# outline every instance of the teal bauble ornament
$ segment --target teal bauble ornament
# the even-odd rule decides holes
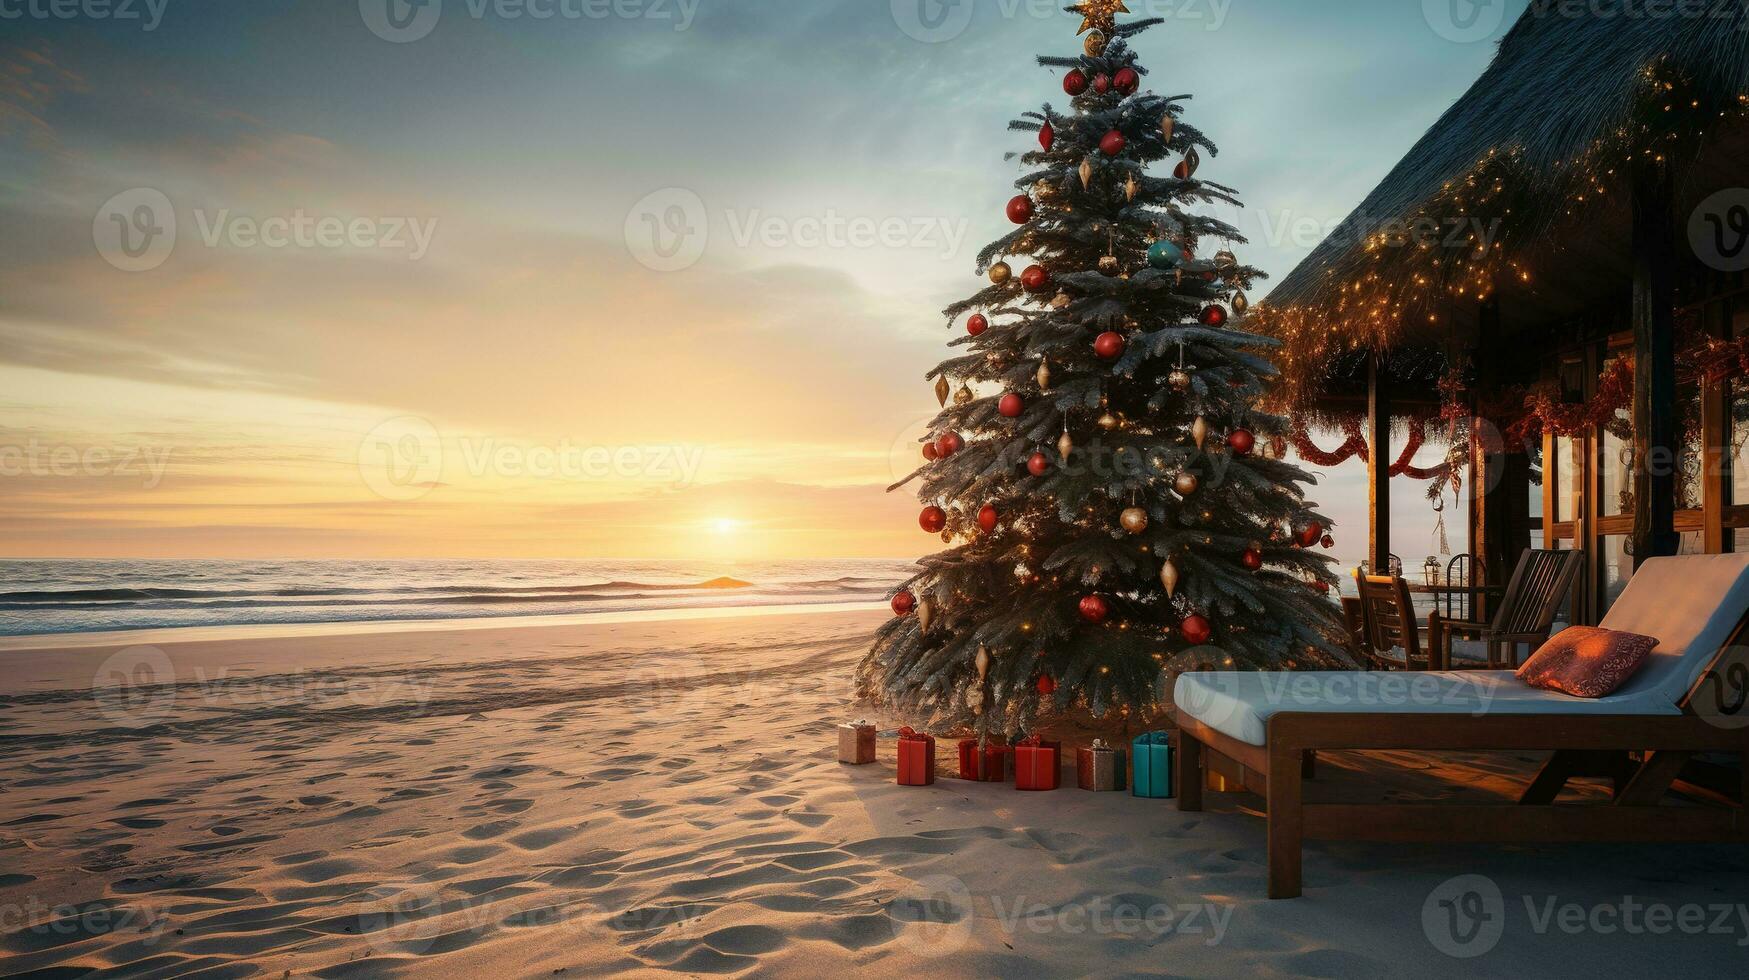
[[[1150,267],[1159,270],[1169,270],[1177,268],[1184,259],[1184,254],[1181,248],[1172,242],[1162,240],[1149,247],[1147,254],[1147,260]]]

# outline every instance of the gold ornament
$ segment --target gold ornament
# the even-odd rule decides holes
[[[989,274],[992,284],[1001,285],[1009,281],[1013,274],[1012,269],[1006,261],[999,261],[990,268]]]
[[[1039,387],[1042,391],[1048,390],[1050,386],[1051,373],[1049,367],[1048,360],[1041,359],[1037,375],[1037,380]]]
[[[1176,590],[1180,582],[1180,571],[1172,560],[1168,559],[1163,562],[1160,573],[1160,579],[1169,598],[1175,597]]]
[[[1116,15],[1129,13],[1124,0],[1081,0],[1071,6],[1070,10],[1083,14],[1084,18],[1077,32],[1082,35],[1093,28],[1103,33],[1109,33],[1115,25]]]
[[[986,680],[992,663],[992,657],[986,645],[980,644],[977,650],[975,662],[980,681]]]
[[[1161,131],[1163,139],[1169,145],[1174,135],[1175,127],[1175,120],[1169,112],[1163,115],[1161,122]]]
[[[955,393],[954,399],[956,406],[963,406],[972,402],[975,397],[969,386],[962,384],[961,388]]]
[[[1204,449],[1209,430],[1206,420],[1200,414],[1195,420],[1191,429],[1191,435],[1199,451]]]
[[[1084,159],[1079,169],[1079,174],[1084,190],[1090,189],[1090,183],[1093,173],[1093,168],[1090,159]]]
[[[1127,533],[1134,535],[1143,533],[1148,528],[1148,519],[1147,512],[1139,507],[1132,507],[1124,509],[1120,516],[1120,524]]]
[[[934,607],[928,596],[924,595],[918,599],[916,611],[920,631],[926,634],[934,615]]]
[[[1234,313],[1241,316],[1247,313],[1251,305],[1249,299],[1242,289],[1235,293],[1230,303]]]
[[[944,408],[951,389],[947,380],[944,376],[938,378],[934,388],[935,393],[938,397],[938,401]]]
[[[1106,49],[1108,42],[1106,35],[1098,30],[1087,35],[1084,44],[1084,51],[1087,56],[1096,58],[1102,56]]]
[[[1168,375],[1168,383],[1175,391],[1182,392],[1187,391],[1191,385],[1192,380],[1189,374],[1182,369],[1175,369]]]
[[[1235,254],[1229,250],[1224,249],[1217,252],[1214,257],[1214,263],[1217,269],[1225,270],[1229,270],[1237,266],[1237,258]]]
[[[1066,428],[1057,444],[1060,456],[1064,461],[1068,460],[1074,448],[1074,444]]]
[[[1125,186],[1126,202],[1133,202],[1139,189],[1139,186],[1133,173],[1128,176]]]
[[[1062,309],[1067,307],[1071,303],[1071,299],[1066,292],[1059,292],[1052,300],[1050,304],[1050,308],[1055,309]]]
[[[1199,487],[1199,480],[1194,474],[1187,472],[1182,472],[1175,478],[1174,489],[1182,496],[1187,497],[1197,491]]]
[[[1116,276],[1120,270],[1120,263],[1118,259],[1115,255],[1107,255],[1101,257],[1098,261],[1098,267],[1099,271],[1107,276]]]
[[[1119,424],[1119,420],[1110,412],[1106,412],[1097,420],[1100,427],[1109,431],[1117,428]]]

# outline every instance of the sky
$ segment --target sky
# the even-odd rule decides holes
[[[905,557],[923,552],[913,496],[884,489],[909,471],[935,403],[924,377],[953,335],[939,310],[976,289],[975,253],[1006,230],[1003,213],[1028,136],[1005,129],[1016,113],[1064,101],[1057,76],[1034,57],[1079,51],[1072,15],[1025,0],[403,0],[0,0],[0,557]],[[1169,19],[1137,41],[1152,90],[1194,93],[1187,115],[1221,146],[1202,174],[1240,189],[1247,209],[1221,214],[1252,239],[1240,256],[1280,278],[1341,220],[1484,67],[1525,0],[1130,0],[1131,11]],[[1312,495],[1340,522],[1341,558],[1364,551],[1364,466],[1331,469]],[[1398,553],[1421,555],[1433,518],[1403,481]]]

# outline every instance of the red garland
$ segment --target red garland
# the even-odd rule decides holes
[[[1506,434],[1510,442],[1520,444],[1540,438],[1545,431],[1557,436],[1573,436],[1595,427],[1616,421],[1619,411],[1631,405],[1634,385],[1633,365],[1628,358],[1618,358],[1599,379],[1597,394],[1582,404],[1562,404],[1550,392],[1550,386],[1541,386],[1526,393],[1523,404],[1525,415],[1507,427]]]
[[[1297,422],[1291,434],[1295,450],[1302,459],[1319,466],[1335,466],[1357,456],[1364,462],[1370,460],[1370,453],[1358,420],[1351,419],[1345,425],[1346,440],[1333,452],[1324,452],[1313,444],[1304,422]],[[1415,480],[1430,480],[1444,477],[1449,471],[1449,465],[1444,463],[1432,468],[1413,467],[1411,460],[1425,443],[1424,422],[1411,423],[1407,444],[1395,463],[1390,466],[1389,473],[1393,477],[1406,475]]]

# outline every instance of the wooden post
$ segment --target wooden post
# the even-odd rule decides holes
[[[1648,162],[1637,169],[1633,183],[1633,293],[1632,306],[1635,383],[1633,405],[1635,452],[1635,506],[1633,539],[1636,564],[1653,557],[1677,554],[1680,544],[1674,526],[1677,451],[1676,388],[1674,350],[1675,248],[1672,225],[1673,193],[1668,167]]]
[[[1390,533],[1390,410],[1388,382],[1380,354],[1374,353],[1369,359],[1368,375],[1369,395],[1365,437],[1369,447],[1368,468],[1369,503],[1369,542],[1368,557],[1370,574],[1389,575],[1391,546]]]

